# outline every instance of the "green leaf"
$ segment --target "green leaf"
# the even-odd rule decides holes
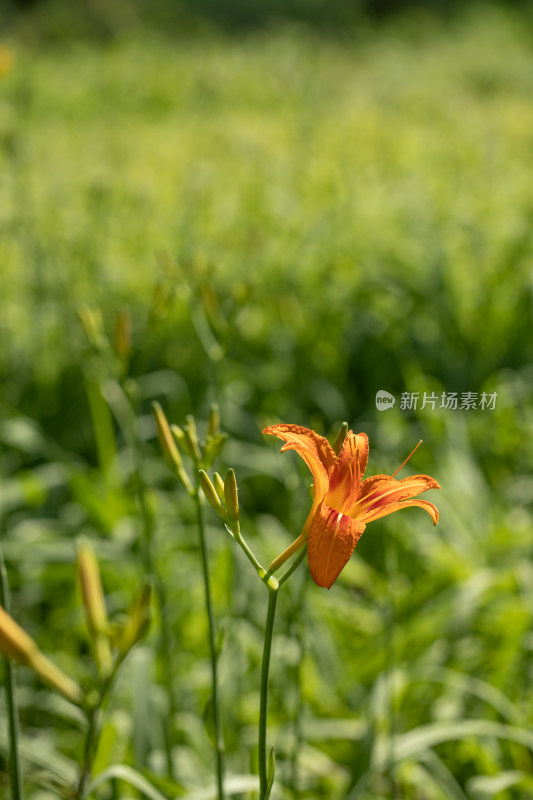
[[[273,746],[272,746],[269,753],[267,765],[267,787],[266,791],[265,800],[268,800],[273,786],[275,774],[275,751]]]
[[[533,752],[533,733],[524,728],[502,724],[481,719],[467,719],[450,722],[438,722],[424,725],[395,737],[394,758],[396,763],[406,759],[413,758],[433,747],[442,743],[455,740],[463,740],[469,737],[485,737],[508,740],[522,745]],[[374,768],[378,770],[382,769],[390,757],[390,749],[387,740],[383,738],[381,747],[376,745],[373,756]]]
[[[531,789],[533,785],[533,779],[525,773],[518,771],[504,771],[492,776],[477,776],[470,779],[467,783],[468,791],[475,800],[487,800],[510,788],[517,786]]]
[[[89,795],[109,780],[118,779],[132,786],[141,792],[150,800],[169,800],[157,789],[140,773],[133,768],[123,764],[116,764],[107,768],[92,781],[88,788],[88,795]]]
[[[250,792],[258,792],[258,777],[251,775],[236,775],[234,776],[226,776],[224,783],[224,792],[226,796],[230,796]],[[218,788],[214,785],[204,789],[198,790],[187,796],[183,800],[215,800],[218,796]]]

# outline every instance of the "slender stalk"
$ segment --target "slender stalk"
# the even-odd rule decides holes
[[[91,768],[94,755],[95,744],[97,736],[98,718],[98,708],[91,710],[89,714],[89,725],[86,738],[82,766],[79,780],[75,796],[75,800],[83,800],[87,783],[90,776]]]
[[[280,587],[291,575],[303,560],[307,552],[307,546],[305,546],[294,560],[293,562],[281,576],[278,581]]]
[[[100,719],[102,710],[107,700],[108,695],[118,670],[123,660],[123,657],[115,660],[112,670],[108,676],[102,684],[95,704],[86,709],[88,720],[88,727],[81,770],[76,792],[74,796],[75,800],[84,800],[87,784],[90,777],[98,740]]]
[[[268,784],[267,757],[266,737],[267,729],[268,697],[268,685],[271,649],[277,599],[279,588],[272,588],[269,584],[269,600],[266,621],[261,676],[260,705],[258,748],[258,758],[260,785],[260,800],[267,800]]]
[[[6,656],[4,660],[5,683],[10,741],[10,754],[9,758],[11,785],[12,800],[23,800],[24,796],[19,747],[19,725],[14,672],[10,658]],[[0,548],[0,602],[6,612],[10,614],[10,604],[7,577],[2,551]]]
[[[163,740],[165,751],[167,773],[170,778],[175,778],[174,767],[172,756],[172,726],[176,711],[173,690],[171,653],[170,643],[171,639],[168,621],[166,594],[154,554],[154,540],[155,524],[148,500],[146,483],[143,476],[142,467],[144,456],[143,442],[139,434],[136,412],[130,397],[121,383],[115,382],[116,395],[114,403],[109,403],[122,430],[124,438],[131,449],[132,459],[132,472],[134,491],[140,511],[141,527],[140,545],[144,569],[147,574],[153,575],[155,582],[155,591],[159,607],[161,630],[158,643],[158,650],[164,671],[163,678],[167,699],[168,711],[163,721]]]
[[[193,494],[197,512],[197,518],[202,564],[206,610],[208,620],[210,657],[211,661],[212,693],[213,718],[215,734],[215,741],[217,784],[218,800],[223,800],[224,796],[224,744],[220,712],[218,692],[218,678],[217,657],[215,639],[215,627],[210,585],[203,505],[198,476],[198,470],[195,470],[196,478],[196,488]]]
[[[239,521],[234,521],[231,527],[232,532],[235,539],[260,576],[263,581],[266,575],[266,571],[262,566],[248,545],[241,533]]]

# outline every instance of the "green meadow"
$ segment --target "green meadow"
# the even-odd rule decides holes
[[[414,12],[391,21],[333,33],[288,23],[233,34],[203,30],[181,37],[139,28],[108,42],[68,38],[51,43],[15,29],[2,43],[13,59],[0,81],[0,533],[13,617],[52,662],[90,694],[99,681],[78,580],[77,542],[89,540],[98,559],[111,632],[121,629],[147,576],[153,585],[150,626],[124,659],[105,704],[85,792],[78,791],[88,727],[86,712],[57,693],[27,665],[12,665],[20,725],[19,745],[25,800],[160,800],[217,798],[213,740],[211,662],[195,504],[164,462],[152,410],[154,400],[181,429],[194,414],[200,439],[205,438],[212,404],[217,402],[227,443],[213,466],[222,476],[233,467],[238,482],[241,532],[265,567],[299,535],[311,507],[309,472],[300,458],[260,431],[280,421],[310,427],[333,442],[343,421],[371,440],[367,476],[393,473],[421,438],[423,443],[399,475],[429,474],[442,486],[422,496],[440,509],[439,526],[415,507],[371,522],[330,592],[314,584],[305,559],[280,589],[272,650],[267,741],[277,756],[271,800],[526,800],[533,797],[533,531],[531,519],[533,430],[533,39],[530,16],[482,4],[449,20]],[[205,503],[205,531],[216,640],[220,713],[225,745],[227,797],[257,799],[257,733],[261,663],[268,592],[214,511]],[[0,690],[0,797],[11,798],[7,691]],[[381,411],[374,398],[381,389],[395,396],[394,407]],[[180,447],[192,482],[198,472]]]

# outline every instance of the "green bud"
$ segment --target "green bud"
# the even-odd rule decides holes
[[[234,469],[229,468],[224,483],[224,489],[225,501],[228,514],[230,521],[239,521],[239,509],[237,484]]]
[[[208,437],[215,437],[220,431],[220,416],[218,404],[213,403],[211,407],[208,423],[208,427],[207,434]]]
[[[176,475],[182,484],[189,492],[192,491],[192,486],[189,478],[184,468],[182,459],[179,450],[173,437],[166,417],[159,403],[153,401],[152,405],[156,421],[159,441],[168,464],[170,468]]]
[[[219,473],[215,472],[213,475],[213,481],[215,489],[219,498],[223,505],[225,505],[225,491],[224,482]]]
[[[79,307],[77,313],[88,341],[93,347],[100,348],[105,341],[101,312],[98,310],[94,310],[84,305]]]
[[[201,454],[198,439],[195,420],[191,414],[186,417],[186,425],[184,429],[184,433],[194,460],[197,462],[201,462]]]
[[[227,434],[220,433],[215,436],[208,436],[203,447],[203,454],[202,458],[204,466],[208,468],[211,466],[222,451],[227,441]]]
[[[175,424],[172,424],[170,427],[172,434],[178,445],[183,451],[192,456],[192,454],[189,449],[187,438],[182,428]]]
[[[212,507],[222,518],[226,519],[227,517],[225,510],[215,489],[207,473],[203,469],[199,470],[200,483],[205,496],[207,500]]]
[[[84,539],[78,543],[78,573],[87,625],[94,649],[95,658],[99,668],[104,675],[109,674],[112,664],[112,658],[110,645],[107,633],[108,627],[108,620],[104,594],[101,581],[99,566],[92,546],[88,540]]]

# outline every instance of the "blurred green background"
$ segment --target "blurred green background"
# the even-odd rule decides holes
[[[143,577],[135,454],[117,397],[114,369],[88,341],[79,319],[80,307],[102,312],[102,331],[113,341],[118,311],[130,308],[133,350],[120,376],[137,414],[144,480],[154,517],[156,566],[167,590],[175,713],[171,720],[174,782],[166,778],[163,741],[169,711],[161,688],[168,665],[158,656],[159,614],[149,637],[128,660],[111,701],[96,770],[122,761],[145,773],[170,798],[212,783],[213,756],[202,715],[209,698],[208,653],[194,510],[163,465],[150,405],[157,398],[173,423],[193,412],[201,429],[215,400],[230,440],[217,468],[235,467],[248,540],[266,564],[298,535],[310,507],[306,466],[260,435],[263,425],[279,421],[303,424],[333,438],[342,419],[370,436],[369,475],[394,471],[420,437],[425,442],[402,474],[429,473],[443,488],[429,497],[442,512],[438,529],[416,508],[371,524],[331,592],[316,588],[304,564],[284,588],[274,643],[270,711],[279,764],[274,798],[474,800],[533,798],[531,455],[533,440],[532,278],[533,260],[533,16],[527,3],[274,2],[64,2],[4,3],[0,60],[0,509],[14,615],[56,662],[80,680],[90,679],[91,663],[75,577],[75,541],[81,533],[91,538],[100,559],[111,614],[121,614]],[[235,774],[253,771],[265,591],[210,510],[208,530],[217,622],[225,635],[220,661],[228,765]],[[82,737],[76,715],[24,670],[18,671],[28,797],[44,800],[57,796],[43,765],[64,781],[80,760]],[[497,393],[495,409],[439,409],[441,392]],[[437,393],[437,408],[401,409],[401,392]],[[0,706],[0,792],[7,795],[5,706]],[[99,790],[103,800],[139,796],[116,782]],[[374,397],[381,388],[396,395],[395,408],[377,411]]]

